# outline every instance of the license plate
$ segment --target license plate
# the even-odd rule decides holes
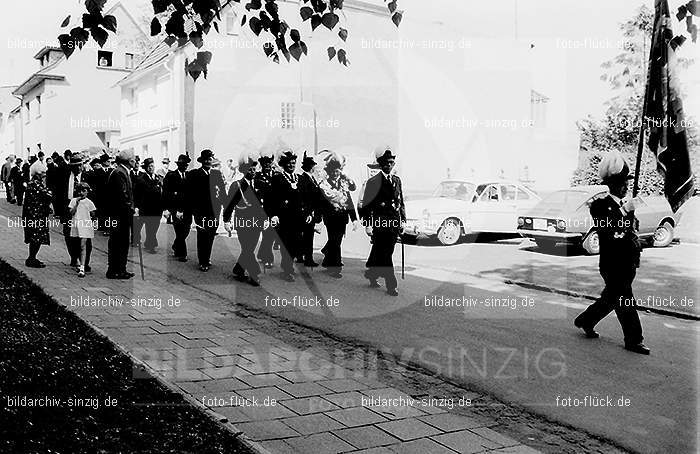
[[[533,219],[533,229],[536,230],[547,230],[547,220],[545,219]]]

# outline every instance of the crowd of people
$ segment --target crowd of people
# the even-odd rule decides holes
[[[351,195],[359,186],[343,172],[346,161],[344,156],[325,150],[314,156],[303,155],[299,172],[297,154],[291,150],[281,150],[275,154],[243,153],[237,163],[227,162],[224,170],[210,149],[201,150],[197,168],[190,169],[191,158],[184,154],[177,157],[176,169],[170,170],[167,157],[158,170],[152,157],[141,162],[131,151],[122,151],[113,157],[107,154],[88,160],[83,153],[66,152],[61,156],[55,153],[47,159],[42,152],[25,164],[11,156],[1,171],[9,203],[24,204],[22,214],[29,255],[25,262],[28,267],[45,267],[37,257],[40,246],[50,244],[49,228],[51,216],[60,221],[71,265],[81,278],[91,271],[90,258],[95,230],[109,236],[107,279],[130,279],[135,275],[127,270],[128,248],[137,246],[152,254],[159,253],[158,233],[164,217],[174,230],[172,255],[181,262],[188,262],[187,239],[194,225],[196,232],[198,270],[206,273],[212,267],[211,254],[221,220],[230,237],[235,231],[242,250],[232,270],[234,279],[259,287],[262,267],[269,269],[275,266],[275,250],[279,250],[282,280],[293,282],[297,272],[321,265],[332,278],[343,278],[342,242],[349,224],[356,230],[361,221],[373,244],[365,273],[371,287],[379,287],[379,279],[384,278],[389,295],[398,295],[392,256],[405,219],[401,180],[392,173],[396,157],[391,147],[381,147],[375,152],[377,173],[366,182],[357,207]],[[321,263],[315,262],[313,244],[321,222],[326,226],[327,238]]]

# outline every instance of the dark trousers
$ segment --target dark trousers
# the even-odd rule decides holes
[[[298,256],[299,252],[300,234],[300,223],[296,223],[288,219],[282,219],[279,226],[276,229],[280,241],[281,263],[281,267],[284,273],[293,273],[294,269],[293,258]]]
[[[71,263],[76,263],[80,256],[80,251],[81,247],[80,242],[80,238],[71,236],[70,218],[65,218],[65,216],[62,220],[62,231],[64,238],[67,250],[70,257]]]
[[[375,229],[372,236],[372,247],[366,265],[368,269],[365,275],[368,279],[373,279],[384,278],[387,289],[392,290],[397,289],[397,280],[394,273],[393,258],[393,254],[397,239],[397,233],[393,231],[379,230]]]
[[[306,263],[313,262],[313,244],[315,232],[315,225],[313,222],[309,224],[304,223],[301,229],[300,236],[300,243],[297,254],[297,258]]]
[[[192,217],[188,215],[183,215],[183,219],[179,220],[174,216],[172,218],[173,227],[175,232],[175,238],[172,247],[175,257],[187,257],[187,247],[186,240],[190,232]]]
[[[632,289],[632,283],[636,274],[636,268],[629,267],[612,270],[601,270],[601,275],[605,282],[605,286],[600,297],[575,319],[579,324],[593,328],[600,321],[614,310],[623,331],[624,339],[626,344],[636,344],[642,342],[643,338],[641,325],[637,311]]]
[[[157,232],[159,228],[162,215],[158,216],[139,216],[134,219],[134,237],[133,241],[136,243],[140,242],[141,238],[141,231],[145,226],[145,240],[143,246],[147,249],[155,249],[158,245],[157,236]]]
[[[119,217],[110,217],[110,233],[108,243],[108,265],[107,274],[116,274],[126,272],[126,267],[129,250],[129,243],[132,225],[133,220],[131,216],[123,216]]]
[[[261,270],[255,256],[255,249],[260,237],[261,231],[257,229],[237,229],[237,235],[241,248],[241,252],[233,269],[233,274],[242,276],[247,272],[248,276],[257,280]]]
[[[203,217],[195,217],[194,219],[197,226],[197,252],[199,264],[207,266],[210,265],[211,253],[218,226],[218,219]]]
[[[7,201],[13,203],[14,203],[15,199],[14,197],[12,184],[8,181],[7,181],[3,183],[6,191]]]
[[[257,254],[257,258],[265,263],[274,263],[273,244],[275,240],[276,232],[274,228],[271,227],[267,229],[262,231],[262,239],[259,246]]]
[[[20,184],[14,184],[14,195],[16,199],[16,203],[19,205],[22,205],[25,191],[25,188],[22,183],[18,183]]]
[[[325,245],[322,249],[322,253],[324,254],[323,266],[329,268],[336,268],[340,271],[342,260],[342,253],[341,249],[342,241],[346,231],[346,220],[341,221],[330,218],[324,218],[324,223],[326,227],[328,239]]]

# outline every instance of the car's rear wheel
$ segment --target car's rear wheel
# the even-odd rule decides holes
[[[444,221],[440,227],[437,233],[437,237],[441,244],[446,245],[452,245],[456,244],[459,240],[462,234],[462,229],[461,222],[456,218],[449,218]]]
[[[653,247],[667,247],[672,241],[674,237],[674,228],[669,222],[665,222],[658,227],[654,233],[653,240]]]
[[[599,237],[597,232],[593,231],[588,234],[582,243],[582,247],[586,254],[591,255],[596,255],[600,253],[600,248]]]

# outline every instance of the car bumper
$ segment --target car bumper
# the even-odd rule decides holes
[[[518,229],[517,231],[522,237],[535,240],[539,239],[544,240],[555,241],[558,243],[563,243],[574,244],[579,243],[582,239],[582,233],[564,232],[557,232],[537,231]]]
[[[423,239],[437,235],[437,229],[436,229],[421,222],[412,222],[410,219],[403,228],[402,235],[409,238],[418,238]]]

